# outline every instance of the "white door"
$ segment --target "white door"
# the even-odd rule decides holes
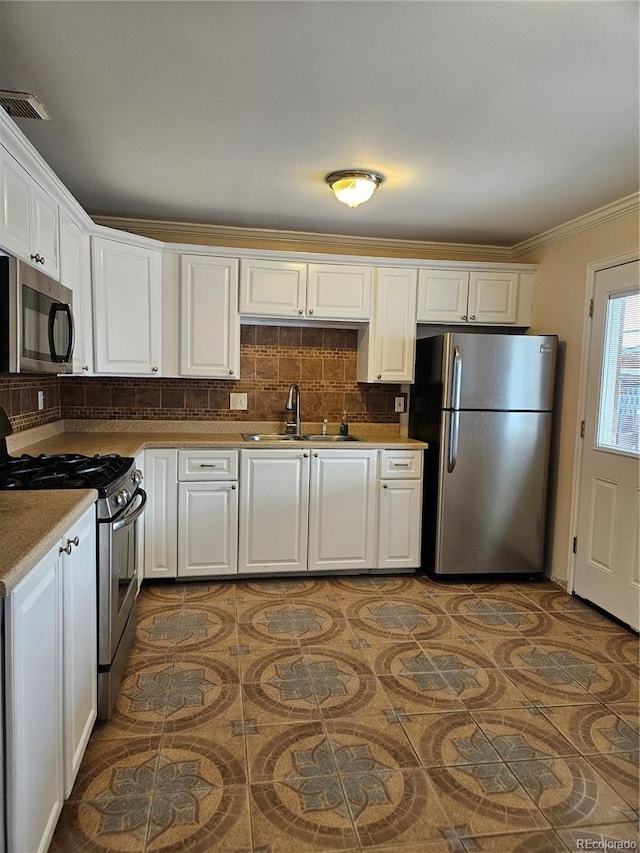
[[[581,483],[580,487],[575,582],[575,592],[635,628],[639,628],[640,574],[639,567],[640,421],[640,262],[636,261],[600,271],[595,278],[593,322],[588,364],[588,383]]]
[[[241,451],[239,542],[238,572],[300,572],[307,570],[307,551],[309,492],[309,450],[259,450],[255,451]]]
[[[181,258],[180,305],[180,375],[185,376],[239,379],[240,351],[240,335],[238,309],[238,261],[234,259],[189,256],[185,255]]]
[[[496,325],[503,324],[513,324],[516,320],[518,289],[518,274],[514,272],[472,272],[469,279],[468,320],[473,323]]]
[[[5,601],[6,611],[5,643],[6,647],[6,796],[7,850],[28,853],[43,853],[47,850],[62,808],[64,795],[62,697],[61,580],[59,549],[57,545],[16,587]]]
[[[377,450],[344,450],[314,450],[312,456],[309,514],[309,551],[308,570],[370,569],[375,567],[376,549],[376,472]]]
[[[65,536],[62,545],[66,550],[62,555],[63,601],[64,727],[65,779],[65,798],[70,795],[96,718],[97,708],[97,641],[95,508],[91,506]]]
[[[145,451],[144,486],[148,496],[148,504],[144,516],[145,520],[144,541],[144,578],[176,578],[177,571],[177,449],[149,449]]]
[[[158,375],[160,371],[161,348],[161,257],[158,251],[100,238],[92,238],[92,253],[94,297],[94,337],[96,373],[150,375]]]
[[[368,266],[325,264],[310,264],[308,270],[307,305],[307,316],[315,319],[358,320],[368,320],[371,312],[371,294],[372,268]]]
[[[237,569],[238,491],[236,482],[213,481],[209,482],[179,482],[178,507],[178,577],[200,577],[235,574]]]
[[[420,567],[422,480],[391,480],[379,482],[379,512],[378,557],[377,568],[382,569]]]
[[[240,266],[239,314],[291,318],[304,315],[306,308],[307,264],[277,260],[272,261],[262,260],[242,260]]]
[[[417,321],[428,323],[459,323],[467,320],[467,307],[469,283],[469,272],[464,270],[437,270],[421,269],[419,274],[417,313]]]

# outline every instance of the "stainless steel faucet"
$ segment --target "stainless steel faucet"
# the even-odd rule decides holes
[[[293,430],[295,435],[301,435],[300,396],[300,390],[298,384],[291,384],[288,393],[287,401],[285,407],[289,411],[293,411],[294,407],[294,392],[295,394],[295,421],[291,421],[287,422],[286,427],[288,432]]]

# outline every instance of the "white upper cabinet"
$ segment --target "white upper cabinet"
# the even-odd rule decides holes
[[[240,338],[238,305],[238,261],[234,259],[183,255],[181,259],[180,298],[180,361],[179,372],[181,376],[238,379],[240,368]]]
[[[0,149],[0,187],[1,197],[0,220],[0,244],[8,251],[15,254],[55,278],[59,278],[59,214],[57,202],[36,182],[16,159],[4,149]]]
[[[460,269],[421,269],[419,273],[417,315],[417,322],[432,323],[490,325],[508,325],[529,326],[531,320],[530,281],[531,275],[505,270],[472,271]]]
[[[417,274],[415,269],[379,267],[375,271],[375,277],[372,318],[370,324],[359,331],[357,378],[358,382],[383,382],[404,383],[413,382],[415,353],[416,323],[416,298]]]
[[[108,374],[159,375],[161,360],[161,260],[159,251],[112,240],[93,237],[92,243],[93,286],[94,290],[94,338],[95,372]]]
[[[308,268],[306,315],[315,319],[368,320],[371,313],[371,292],[372,268],[367,266],[326,264],[310,264]]]
[[[239,309],[241,314],[274,318],[328,320],[367,320],[370,315],[372,270],[369,266],[331,264],[311,264],[291,262],[283,260],[243,260],[240,266],[240,290]]]
[[[307,265],[303,263],[288,262],[281,260],[243,260],[240,265],[240,287],[239,310],[241,314],[274,317],[292,318],[298,316],[304,316],[306,305]]]
[[[75,339],[73,359],[73,373],[88,373],[92,367],[91,345],[92,341],[92,315],[88,249],[89,239],[73,219],[62,211],[60,221],[60,280],[62,284],[73,291],[73,307],[75,326]]]

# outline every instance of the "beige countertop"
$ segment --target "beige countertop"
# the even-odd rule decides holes
[[[211,448],[266,449],[299,446],[291,442],[256,442],[244,440],[241,433],[181,432],[83,432],[64,432],[37,442],[23,446],[13,452],[30,454],[74,452],[89,455],[111,453],[118,453],[123,456],[135,456],[146,448],[185,447],[189,448],[200,447]],[[385,435],[359,436],[357,430],[350,433],[361,440],[357,442],[335,443],[318,441],[303,443],[309,446],[334,449],[364,446],[374,449],[426,449],[425,443],[399,435]]]
[[[0,597],[6,596],[64,534],[69,527],[97,497],[95,490],[67,490],[43,491],[0,491],[0,540],[3,544],[0,556]],[[29,454],[78,453],[86,455],[117,453],[123,456],[136,456],[146,448],[208,448],[267,449],[301,446],[290,442],[254,442],[244,440],[240,432],[195,432],[191,429],[122,431],[63,431],[40,440],[22,444],[19,440],[20,434],[12,436],[11,455]],[[425,443],[401,436],[372,433],[359,435],[357,429],[352,429],[351,434],[362,440],[341,444],[320,441],[303,443],[313,447],[338,449],[362,446],[374,449],[398,449],[419,450],[428,448]]]
[[[97,500],[97,492],[92,489],[62,490],[7,491],[0,493],[0,541],[2,545],[0,552],[0,597],[6,597],[28,573],[56,544],[74,523]]]

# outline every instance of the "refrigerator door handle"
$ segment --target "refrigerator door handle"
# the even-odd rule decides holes
[[[448,438],[447,469],[448,473],[452,473],[456,466],[458,453],[459,433],[459,423],[460,415],[459,411],[448,412],[449,422]]]
[[[451,405],[454,410],[460,409],[462,374],[462,356],[460,347],[457,344],[454,348],[452,379],[452,392]]]

